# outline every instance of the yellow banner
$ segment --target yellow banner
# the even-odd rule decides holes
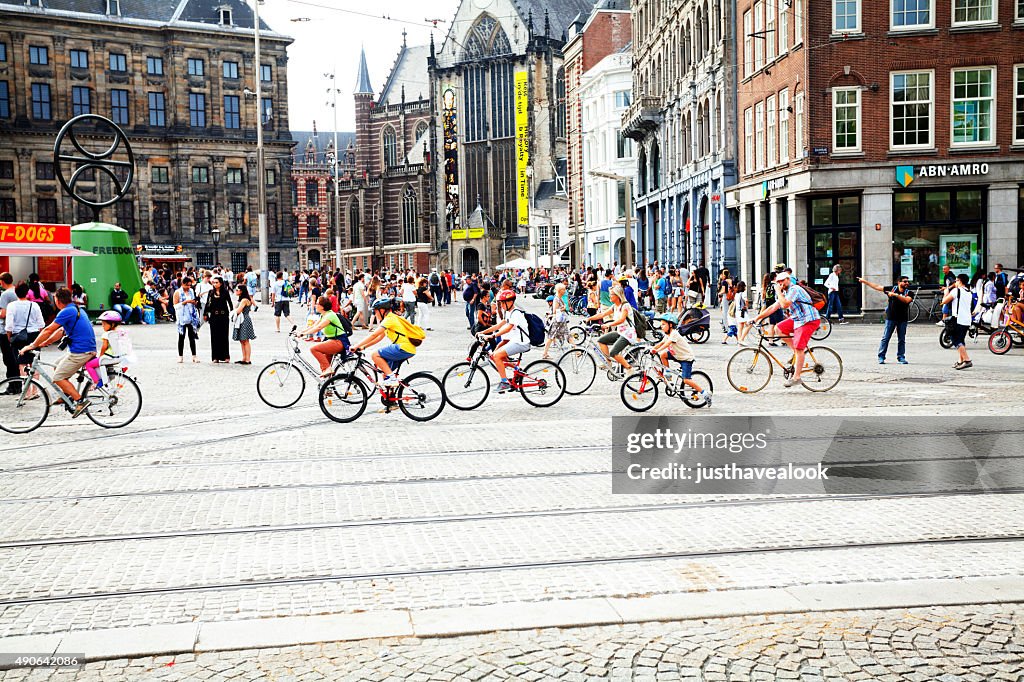
[[[529,179],[526,172],[529,162],[529,137],[528,133],[529,115],[529,74],[525,71],[520,71],[515,74],[515,112],[517,161],[518,191],[517,202],[518,225],[529,225]]]
[[[474,228],[469,230],[463,229],[451,230],[451,240],[468,239],[476,239],[483,238],[485,234],[485,230],[482,228]]]

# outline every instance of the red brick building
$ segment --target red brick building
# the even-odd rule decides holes
[[[335,223],[334,192],[331,180],[331,171],[334,155],[334,133],[318,134],[314,122],[314,129],[311,133],[293,132],[293,136],[298,142],[294,153],[291,174],[293,198],[293,228],[297,237],[300,267],[314,270],[333,266],[335,245],[333,227]],[[352,132],[338,132],[338,147],[342,150],[339,173],[344,182],[351,182],[354,174],[356,157],[354,144],[355,136]]]
[[[785,261],[810,282],[821,284],[833,264],[844,265],[842,295],[848,308],[879,309],[885,301],[871,290],[865,302],[855,276],[889,284],[904,274],[915,284],[936,285],[943,264],[969,274],[990,270],[995,262],[1016,266],[1024,254],[1024,5],[1018,2],[835,0],[811,15],[807,0],[739,0],[736,15],[739,50],[739,101],[740,182],[728,193],[729,206],[740,210],[741,271],[744,279],[756,280],[776,262]]]

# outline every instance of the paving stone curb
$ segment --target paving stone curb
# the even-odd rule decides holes
[[[756,615],[1010,603],[1024,603],[1024,580],[1018,577],[918,580],[872,583],[822,584],[782,588],[718,591],[632,598],[610,598],[510,603],[473,607],[420,610],[397,610],[317,616],[159,625],[0,638],[0,653],[83,654],[86,661],[294,646],[327,642],[403,637],[448,637],[485,634],[497,631],[675,621]]]

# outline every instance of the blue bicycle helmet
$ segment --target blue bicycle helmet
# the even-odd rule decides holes
[[[382,298],[374,302],[372,308],[374,311],[381,310],[385,310],[389,311],[393,310],[394,306],[394,299],[390,298]]]
[[[550,303],[554,301],[554,297],[553,295],[549,295],[546,299],[547,302]]]
[[[678,316],[674,313],[664,313],[655,317],[653,321],[663,321],[667,322],[673,326],[677,326],[679,322]]]

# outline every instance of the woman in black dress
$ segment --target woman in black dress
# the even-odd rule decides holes
[[[229,318],[232,307],[230,294],[222,278],[216,276],[212,281],[214,288],[208,293],[204,309],[204,318],[209,324],[209,332],[211,340],[212,359],[214,363],[230,363],[229,343],[230,339],[230,322]]]

